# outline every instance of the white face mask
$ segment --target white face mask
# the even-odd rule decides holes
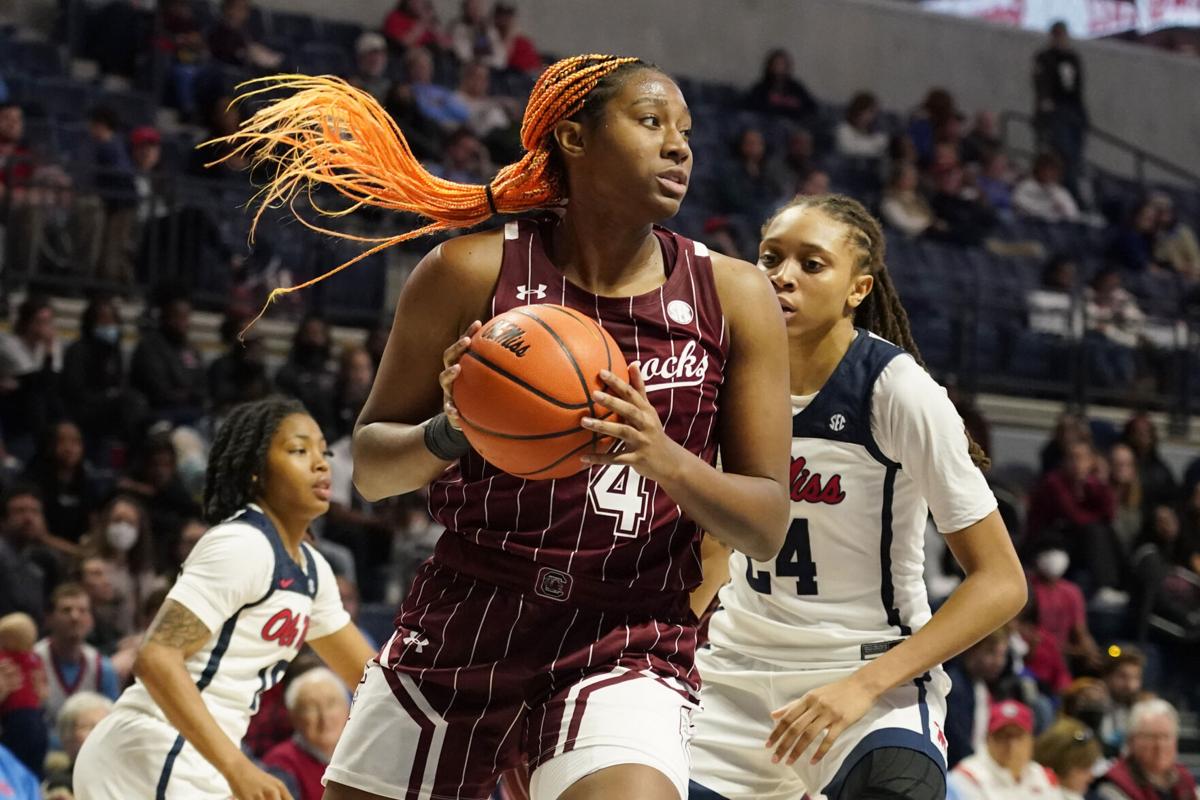
[[[1045,577],[1054,579],[1061,578],[1069,567],[1070,561],[1069,555],[1064,550],[1054,549],[1045,551],[1037,556],[1036,564],[1039,572]]]
[[[109,524],[106,529],[107,540],[111,547],[120,552],[126,552],[132,548],[138,539],[139,533],[138,527],[129,522],[121,521],[114,521]]]

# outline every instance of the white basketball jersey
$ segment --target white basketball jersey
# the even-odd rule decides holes
[[[306,640],[333,634],[351,621],[342,606],[333,571],[316,549],[302,543],[305,565],[303,569],[289,556],[273,524],[259,508],[252,505],[212,529],[199,540],[168,596],[196,615],[214,633],[206,644],[186,661],[186,668],[219,726],[235,742],[240,742],[258,705],[259,696],[277,683]],[[133,708],[166,721],[166,719],[139,679],[118,700],[117,707]],[[181,736],[171,753],[177,753],[184,743]],[[169,777],[170,763],[164,765],[164,773]]]
[[[711,618],[709,636],[713,646],[729,648],[760,660],[793,668],[865,661],[882,653],[924,625],[931,616],[923,578],[923,538],[928,512],[926,476],[939,472],[936,465],[913,474],[882,451],[872,430],[873,401],[879,376],[894,360],[905,381],[927,397],[905,397],[905,404],[921,406],[947,420],[931,424],[949,427],[947,458],[954,460],[939,470],[948,476],[946,491],[934,491],[944,502],[949,530],[958,530],[985,517],[996,505],[979,471],[970,462],[961,421],[941,389],[901,348],[861,330],[822,390],[794,414],[790,480],[792,520],[782,550],[774,560],[763,564],[735,551],[730,558],[731,583],[720,591],[721,608]],[[931,452],[911,452],[913,459],[936,459],[937,435]],[[945,498],[947,492],[967,497]]]

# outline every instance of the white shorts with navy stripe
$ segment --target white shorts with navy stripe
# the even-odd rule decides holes
[[[74,796],[78,800],[227,800],[232,796],[229,785],[222,775],[168,724],[152,716],[133,709],[118,707],[102,720],[87,738],[77,758],[73,774]]]
[[[946,754],[943,729],[950,679],[940,667],[920,679],[888,691],[861,719],[846,729],[818,765],[808,763],[820,741],[819,737],[793,765],[771,763],[773,752],[764,746],[774,724],[770,713],[814,689],[849,676],[859,667],[789,671],[728,650],[705,648],[697,653],[697,663],[703,682],[700,711],[695,717],[696,730],[692,743],[692,782],[727,800],[794,800],[807,793],[811,800],[835,799],[847,774],[866,752],[883,747],[902,747],[924,752],[945,770]]]

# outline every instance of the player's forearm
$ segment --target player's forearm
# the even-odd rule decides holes
[[[354,691],[361,679],[366,663],[375,657],[377,653],[367,642],[364,636],[352,622],[328,636],[309,640],[309,644],[330,669],[341,678],[349,690]]]
[[[220,728],[206,706],[197,687],[188,674],[182,652],[150,642],[140,648],[132,671],[142,682],[171,725],[210,763],[224,775],[245,756]]]
[[[1025,603],[1027,588],[1023,574],[1003,568],[979,570],[968,575],[927,624],[910,638],[860,669],[855,675],[868,690],[878,695],[907,682],[960,653],[1012,619]]]
[[[679,467],[671,476],[659,481],[662,487],[688,517],[723,543],[757,560],[764,561],[774,558],[783,544],[789,520],[789,499],[786,487],[775,479],[722,472],[679,448],[683,455],[679,458]]]
[[[441,474],[452,462],[442,460],[433,455],[424,444],[424,426],[393,422],[373,422],[359,426],[354,433],[352,441],[353,463],[353,481],[356,488],[365,499],[371,502],[421,489]]]

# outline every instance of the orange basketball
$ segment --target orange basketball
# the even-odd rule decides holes
[[[628,375],[627,363],[611,336],[594,319],[564,306],[546,304],[518,307],[492,318],[474,335],[451,392],[470,445],[493,465],[510,474],[529,479],[549,479],[569,476],[585,468],[580,455],[607,452],[614,440],[581,428],[580,422],[586,415],[605,420],[614,414],[591,399],[592,390],[604,388],[598,373],[604,368],[625,379]]]

